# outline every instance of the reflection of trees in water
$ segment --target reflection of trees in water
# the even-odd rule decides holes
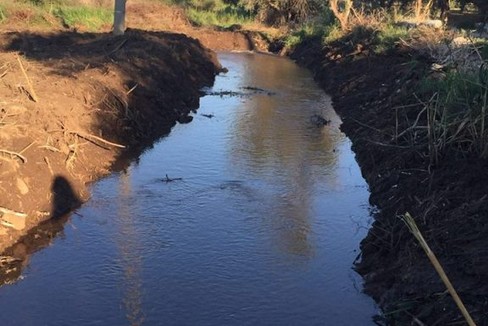
[[[129,169],[120,174],[120,183],[118,211],[119,222],[115,224],[119,226],[119,234],[117,234],[117,242],[121,257],[122,263],[122,267],[124,271],[124,296],[123,303],[125,307],[129,323],[133,326],[138,325],[143,325],[144,317],[142,306],[142,281],[141,277],[142,259],[139,250],[139,235],[133,220],[134,216],[131,212],[130,205],[131,191],[130,174]]]
[[[290,62],[261,56],[256,56],[251,59],[242,76],[244,86],[254,86],[278,92],[274,97],[258,94],[247,99],[237,111],[235,119],[235,128],[233,132],[230,157],[233,166],[253,178],[264,180],[283,191],[279,197],[274,199],[269,215],[273,230],[277,230],[280,244],[290,253],[310,256],[312,247],[309,242],[310,224],[310,210],[313,204],[314,189],[317,182],[336,183],[337,156],[334,150],[342,138],[337,130],[328,127],[318,128],[310,124],[310,117],[317,113],[322,114],[322,110],[329,105],[328,98],[314,85],[306,72]]]

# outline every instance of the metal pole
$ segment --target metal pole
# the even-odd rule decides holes
[[[126,0],[115,0],[114,15],[113,35],[123,35],[125,31],[125,16]]]

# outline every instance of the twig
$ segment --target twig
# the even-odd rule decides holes
[[[375,141],[370,140],[366,140],[366,141],[375,145],[381,146],[384,147],[396,148],[403,149],[407,149],[414,148],[414,146],[408,146],[396,145],[383,143]]]
[[[26,157],[19,153],[7,150],[1,149],[0,150],[0,154],[6,154],[12,156],[10,157],[15,157],[19,158],[22,162],[22,163],[26,163],[27,161]]]
[[[46,149],[54,152],[59,152],[61,151],[57,148],[53,146],[45,145],[41,145],[43,146],[38,146],[38,148]]]
[[[134,91],[134,90],[140,85],[136,83],[133,87],[126,92],[126,95],[128,95]]]
[[[426,326],[425,323],[424,323],[421,321],[415,316],[407,311],[404,312],[407,313],[413,320],[418,326]]]
[[[397,140],[405,134],[411,130],[415,129],[416,128],[422,114],[427,110],[427,106],[425,106],[418,114],[415,121],[414,122],[411,126],[407,128],[395,137],[395,140]]]
[[[52,176],[53,174],[54,176],[54,173],[49,160],[48,157],[44,157],[44,161],[45,161]]]
[[[358,120],[353,118],[350,120],[352,120],[358,124],[362,126],[373,130],[379,133],[383,133],[384,132],[376,128],[361,122]]]
[[[125,39],[117,45],[114,49],[107,54],[107,56],[109,56],[120,50],[126,43],[127,41],[127,39]]]
[[[34,144],[37,142],[35,141],[33,141],[18,153],[22,154],[23,153],[28,149]]]
[[[7,214],[14,215],[20,217],[27,217],[27,214],[19,212],[14,211],[9,209],[5,207],[1,207],[0,205],[0,212],[3,216],[3,214]]]
[[[407,227],[417,240],[423,249],[448,290],[462,314],[466,320],[469,326],[476,326],[476,325],[463,303],[449,279],[446,274],[442,266],[433,252],[430,248],[416,224],[412,216],[407,212],[402,218]]]
[[[75,131],[69,131],[69,133],[74,134],[91,142],[101,147],[100,145],[95,142],[96,141],[112,146],[120,148],[125,148],[125,146],[105,140],[105,139],[89,134],[87,134]]]
[[[162,179],[162,181],[167,183],[175,181],[182,180],[182,178],[169,178],[167,174],[166,173],[165,179]]]
[[[22,72],[24,74],[24,78],[25,76],[29,88],[29,92],[33,101],[38,103],[38,99],[32,84],[23,66],[20,56],[17,56],[17,59]]]
[[[0,266],[8,265],[13,263],[16,262],[21,261],[20,259],[10,256],[0,256]]]

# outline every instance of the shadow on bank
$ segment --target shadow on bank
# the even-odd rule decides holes
[[[31,230],[28,234],[22,237],[16,244],[5,250],[0,260],[0,286],[6,284],[12,283],[20,278],[24,267],[28,265],[31,255],[40,250],[51,245],[54,239],[63,235],[64,226],[69,219],[69,213],[74,209],[80,206],[82,202],[75,193],[71,185],[67,179],[61,176],[56,176],[53,180],[51,188],[52,198],[52,205],[50,213],[51,219],[47,220]]]

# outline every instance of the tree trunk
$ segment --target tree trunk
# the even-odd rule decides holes
[[[349,16],[351,12],[352,8],[353,5],[352,0],[329,0],[330,10],[334,13],[335,17],[339,20],[341,27],[342,30],[347,30],[349,26]],[[343,4],[343,8],[341,8],[341,1]]]
[[[115,0],[114,15],[113,35],[123,35],[125,31],[125,16],[126,0]]]

